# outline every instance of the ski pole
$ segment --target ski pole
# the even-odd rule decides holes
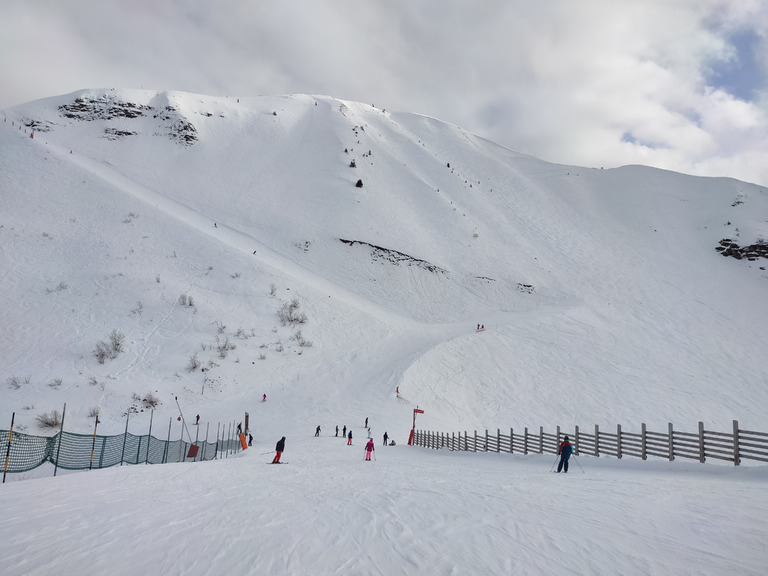
[[[584,469],[583,469],[575,455],[574,454],[574,459],[581,470],[582,473],[585,473]]]
[[[550,469],[550,472],[553,472],[554,470],[554,468],[557,463],[559,456],[560,455],[556,455],[556,456],[555,460]]]

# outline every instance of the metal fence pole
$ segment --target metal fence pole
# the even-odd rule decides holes
[[[9,435],[4,466],[3,479],[2,483],[5,483],[10,454],[11,445],[13,434],[13,430],[15,418],[15,412],[12,413],[12,418]]]
[[[700,463],[704,463],[706,459],[705,455],[704,434],[704,425],[701,421],[698,423],[699,427],[699,459]]]
[[[164,447],[163,456],[163,463],[167,463],[167,457],[169,448],[171,431],[172,423],[172,417],[170,417],[169,420],[169,424],[167,440]]]
[[[124,440],[121,453],[121,457],[120,466],[124,465],[123,464],[124,457],[127,438],[129,417],[130,411],[127,411],[126,416],[126,424],[124,434]]]
[[[56,461],[55,463],[54,476],[56,476],[58,467],[59,457],[61,446],[63,442],[63,428],[66,411],[66,402],[63,409],[61,425],[59,435],[59,442],[57,448]]]
[[[95,418],[95,422],[94,429],[92,447],[90,461],[89,466],[89,470],[91,470],[92,466],[95,449],[96,435],[98,423],[99,423],[98,414],[97,414]]]
[[[198,453],[199,451],[199,446],[198,442],[199,436],[199,424],[198,422],[196,433],[195,444],[194,444],[198,449]],[[197,461],[197,453],[196,451],[193,457],[193,462]]]
[[[621,433],[621,425],[617,423],[617,458],[620,459],[622,458],[622,454]]]
[[[153,418],[154,410],[151,410],[149,429],[148,436],[147,449],[147,453],[145,461],[145,465],[148,464],[150,453],[151,441],[151,437]]]
[[[740,464],[740,457],[739,434],[738,420],[733,420],[733,445],[734,465],[737,466]]]

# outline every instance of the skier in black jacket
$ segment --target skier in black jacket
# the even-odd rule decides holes
[[[286,437],[285,439],[284,435],[276,444],[276,454],[272,462],[274,464],[279,464],[281,455],[284,450]]]

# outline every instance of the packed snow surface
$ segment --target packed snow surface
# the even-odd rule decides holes
[[[5,305],[0,308],[0,427],[35,434],[51,434],[35,418],[67,405],[65,430],[88,434],[99,411],[99,434],[122,434],[128,412],[132,434],[146,434],[154,397],[154,423],[179,437],[177,398],[188,420],[199,414],[206,434],[250,415],[253,448],[215,462],[124,467],[52,476],[52,466],[10,476],[0,491],[2,574],[233,574],[762,574],[767,560],[765,466],[577,457],[568,475],[549,474],[554,456],[457,453],[405,446],[416,405],[423,409],[416,427],[444,431],[594,426],[665,431],[668,422],[693,433],[702,420],[708,429],[729,432],[735,419],[743,429],[767,431],[768,369],[764,328],[768,322],[767,260],[722,256],[722,240],[741,248],[768,242],[768,190],[727,178],[699,178],[635,165],[611,170],[555,165],[511,151],[438,120],[323,96],[217,98],[173,91],[87,90],[0,111],[0,262]],[[123,335],[123,351],[99,364],[94,351],[116,331]],[[362,461],[366,417],[377,445],[375,462]],[[269,466],[276,441],[285,434],[287,465]],[[334,436],[336,424],[353,428],[354,446]],[[380,446],[385,430],[398,445]],[[296,322],[280,322],[290,308]]]

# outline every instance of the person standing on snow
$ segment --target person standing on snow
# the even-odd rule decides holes
[[[338,437],[339,428],[338,425],[336,425],[335,430],[335,437]]]
[[[315,437],[318,437],[320,434],[321,428],[319,424],[316,429]]]
[[[346,425],[343,426],[342,437],[345,438],[346,438],[347,434],[347,429]]]
[[[365,427],[368,428],[368,417],[366,417],[365,422]]]
[[[386,431],[383,436],[383,445],[386,446],[387,444],[388,439],[388,435]]]
[[[569,466],[569,459],[573,451],[573,447],[569,440],[569,437],[566,435],[563,442],[559,446],[558,453],[561,457],[558,465],[557,472],[560,473],[564,468],[564,472],[567,473]]]
[[[365,459],[366,461],[370,461],[371,459],[371,455],[375,448],[374,447],[374,443],[372,439],[369,439],[368,443],[367,443],[365,448],[366,450],[366,455]]]
[[[352,445],[352,433],[351,428],[350,431],[348,433],[348,445]]]
[[[279,464],[282,453],[284,451],[285,443],[286,438],[284,436],[276,443],[276,454],[272,462],[274,464]]]

